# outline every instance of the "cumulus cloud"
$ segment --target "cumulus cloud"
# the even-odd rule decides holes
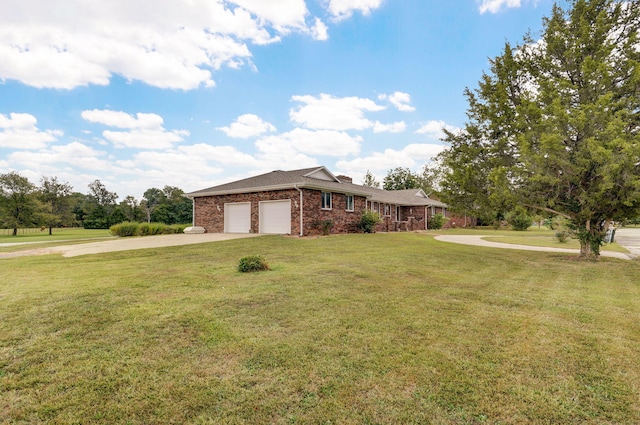
[[[375,175],[386,175],[388,170],[398,167],[419,168],[441,152],[445,147],[440,144],[409,144],[400,150],[392,149],[386,149],[382,152],[375,152],[365,157],[338,161],[336,165],[340,171],[352,176],[364,176],[367,170],[371,171]]]
[[[382,133],[386,132],[393,133],[400,133],[405,131],[406,127],[406,123],[402,121],[388,124],[384,124],[378,121],[375,122],[373,129],[373,133]]]
[[[337,98],[327,94],[322,94],[318,97],[309,95],[299,96],[293,96],[292,101],[301,103],[303,104],[290,110],[290,117],[292,121],[310,129],[319,129],[343,131],[346,130],[361,130],[373,127],[374,123],[365,117],[365,112],[374,112],[384,110],[386,107],[376,104],[372,99],[353,97]]]
[[[289,132],[263,138],[256,142],[256,146],[262,154],[271,154],[280,151],[294,152],[313,155],[343,157],[352,154],[358,154],[363,139],[359,136],[352,136],[344,132],[329,130],[324,130],[314,131],[306,129],[297,128]]]
[[[95,150],[91,147],[77,141],[63,145],[54,145],[36,152],[30,151],[16,151],[9,155],[9,159],[12,164],[17,164],[24,168],[31,169],[39,169],[42,164],[56,165],[63,168],[72,167],[75,169],[97,171],[114,171],[114,166],[105,152]],[[126,171],[121,169],[122,172]]]
[[[411,106],[411,96],[407,93],[397,91],[390,95],[382,94],[378,96],[379,100],[387,100],[400,111],[405,112],[410,112],[415,111],[415,107]]]
[[[328,2],[325,0],[329,12],[333,15],[335,20],[338,21],[351,17],[354,11],[358,11],[365,15],[369,15],[371,11],[380,7],[383,1],[384,0],[328,0]]]
[[[496,13],[505,7],[508,8],[516,8],[521,6],[521,0],[483,0],[479,6],[479,11],[482,15],[487,12],[492,13]]]
[[[445,129],[451,132],[458,132],[459,128],[448,124],[441,120],[431,120],[417,130],[415,133],[420,134],[424,134],[429,138],[435,140],[440,140],[445,137],[445,133],[442,131]]]
[[[18,0],[4,0],[0,20],[0,80],[16,80],[32,87],[66,89],[89,85],[108,85],[113,75],[119,75],[130,81],[140,81],[156,87],[185,90],[214,85],[213,73],[223,67],[238,68],[251,63],[250,45],[262,45],[280,41],[282,37],[293,32],[306,33],[319,40],[327,39],[327,28],[318,18],[310,16],[304,0],[145,0],[133,2],[126,0],[113,0],[102,2],[89,2],[82,0],[56,0],[34,4],[30,1]]]
[[[238,117],[231,125],[217,128],[217,129],[222,131],[230,137],[235,138],[247,138],[257,136],[267,132],[271,132],[276,131],[276,127],[269,123],[264,121],[259,117],[253,114],[245,114]]]
[[[57,130],[48,130],[42,131],[38,129],[36,116],[24,113],[11,113],[7,116],[0,113],[0,148],[36,149],[44,147],[49,143],[57,141],[58,137],[62,136],[64,132]]]
[[[113,143],[115,147],[120,148],[153,149],[166,149],[171,147],[176,143],[182,142],[189,132],[185,130],[175,130],[167,131],[163,126],[163,118],[157,114],[147,113],[137,113],[135,117],[127,113],[121,111],[101,110],[86,110],[81,113],[82,118],[89,122],[124,129],[128,131],[121,131],[105,130],[102,134],[104,138]]]

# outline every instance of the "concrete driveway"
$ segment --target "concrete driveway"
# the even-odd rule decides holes
[[[119,238],[72,245],[66,245],[44,248],[38,248],[6,253],[0,253],[0,258],[7,258],[31,255],[62,254],[63,257],[72,257],[91,254],[142,249],[186,245],[219,241],[260,236],[257,234],[229,234],[206,233],[202,234],[182,234]]]
[[[434,238],[440,241],[462,244],[497,248],[533,251],[553,252],[579,254],[579,250],[574,249],[547,247],[541,247],[525,245],[503,243],[484,240],[484,235],[439,235]],[[601,251],[601,256],[623,259],[630,260],[628,259],[640,258],[640,229],[632,228],[616,229],[615,242],[629,250],[630,254],[621,253],[617,252]]]
[[[614,237],[614,241],[620,245],[624,247],[630,251],[630,255],[635,258],[640,258],[640,228],[621,228],[617,229]]]

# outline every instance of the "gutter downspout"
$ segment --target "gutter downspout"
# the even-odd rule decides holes
[[[303,235],[303,223],[304,225],[303,216],[303,191],[299,188],[298,188],[297,184],[294,184],[294,188],[300,192],[299,208],[300,210],[299,214],[300,216],[299,221],[300,219],[300,226],[299,224],[300,229],[299,236],[302,237]]]
[[[425,206],[425,230],[429,230],[428,227],[428,206]]]

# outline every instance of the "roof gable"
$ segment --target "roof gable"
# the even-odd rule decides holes
[[[337,182],[341,181],[334,175],[325,167],[323,166],[308,173],[303,175],[305,177],[328,181]]]

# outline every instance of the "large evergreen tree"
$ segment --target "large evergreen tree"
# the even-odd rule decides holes
[[[544,31],[539,41],[526,36],[522,45],[513,47],[507,43],[502,54],[492,60],[490,73],[484,74],[476,91],[467,90],[469,121],[461,133],[446,133],[451,148],[442,155],[442,162],[447,174],[444,183],[445,201],[452,203],[466,198],[465,209],[502,214],[517,204],[565,217],[570,220],[580,241],[582,257],[597,256],[609,220],[620,220],[637,216],[640,208],[640,52],[638,34],[640,27],[640,2],[608,0],[573,0],[567,10],[555,5],[550,17],[544,19]]]

